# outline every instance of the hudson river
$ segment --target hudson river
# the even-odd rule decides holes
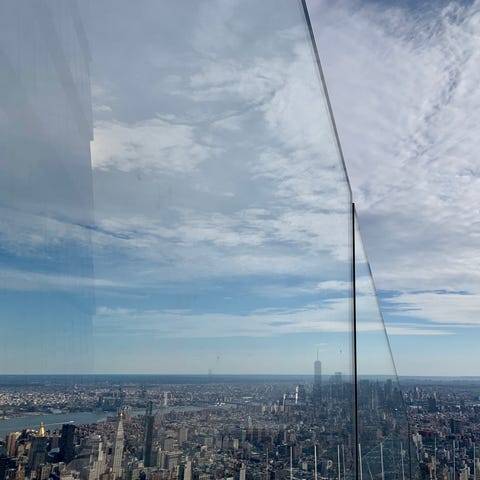
[[[21,417],[17,417],[8,419],[0,419],[0,439],[10,432],[18,431],[20,432],[24,429],[28,428],[37,430],[42,421],[47,429],[53,430],[65,423],[71,422],[76,425],[83,424],[88,424],[105,421],[108,416],[115,416],[115,412],[77,412],[66,414],[53,414],[29,415]],[[175,411],[183,412],[192,411],[198,411],[207,408],[212,408],[213,406],[206,407],[188,406],[172,406],[159,409],[163,413]],[[133,410],[128,413],[134,416],[143,414],[145,410]],[[216,406],[215,408],[232,408],[229,406],[224,406],[220,407]]]
[[[56,414],[30,415],[22,417],[18,417],[7,419],[0,419],[0,436],[3,437],[8,433],[14,431],[21,431],[27,428],[38,429],[40,422],[44,423],[46,429],[54,429],[60,426],[64,423],[87,424],[105,420],[108,415],[114,415],[114,413],[98,412],[100,413],[90,412],[75,412],[77,413],[64,414],[66,413]]]

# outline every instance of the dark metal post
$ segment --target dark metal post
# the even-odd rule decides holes
[[[351,214],[352,222],[351,220],[352,242],[352,289],[353,331],[353,355],[354,377],[354,396],[355,440],[355,479],[359,479],[359,440],[358,417],[358,373],[357,350],[357,321],[356,288],[356,253],[355,230],[356,225],[355,222],[355,204],[352,202]]]

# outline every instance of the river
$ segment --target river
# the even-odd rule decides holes
[[[38,429],[40,422],[44,423],[46,429],[53,429],[65,423],[85,424],[94,423],[106,420],[108,413],[104,412],[76,412],[74,413],[70,413],[31,415],[6,419],[0,419],[0,437],[5,437],[6,434],[13,431],[21,431],[27,428]]]
[[[41,422],[43,422],[47,430],[57,428],[65,423],[84,424],[88,424],[105,421],[108,416],[115,416],[114,412],[74,412],[76,413],[44,414],[34,414],[6,419],[0,419],[0,439],[2,439],[10,432],[21,431],[28,428],[37,430]],[[162,408],[158,411],[165,413],[176,411],[197,411],[212,407],[184,406],[172,406]],[[144,413],[144,410],[133,410],[129,414],[135,416]]]

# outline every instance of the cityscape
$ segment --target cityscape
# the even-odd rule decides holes
[[[478,41],[480,1],[411,2],[291,0],[186,0],[179,2],[112,0],[0,0],[0,86],[0,155],[0,480],[480,480],[480,380],[477,376],[479,283],[478,205]]]
[[[348,430],[353,412],[351,402],[353,385],[339,373],[330,378],[317,375],[297,379],[290,376],[73,376],[4,376],[0,378],[0,480],[49,479],[78,480],[263,480],[352,478],[354,466],[351,443],[355,433]],[[404,378],[402,392],[392,379],[360,378],[358,384],[359,408],[360,468],[365,478],[410,478],[456,480],[476,479],[480,464],[475,447],[480,434],[480,381],[476,379],[434,379]],[[97,416],[97,420],[77,421],[86,413]],[[63,414],[71,420],[57,422]],[[406,408],[408,419],[399,415]],[[18,428],[22,425],[36,425],[30,428]],[[13,421],[17,429],[9,431]]]

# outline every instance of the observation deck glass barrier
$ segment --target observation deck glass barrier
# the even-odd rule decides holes
[[[61,457],[50,456],[55,429],[26,432],[34,453],[19,453],[18,439],[0,455],[31,479],[57,467],[96,479],[208,480],[218,478],[245,480],[320,479],[353,479],[359,472],[358,442],[362,448],[364,476],[380,479],[378,450],[382,444],[385,479],[402,478],[399,441],[407,452],[408,436],[401,396],[366,261],[353,250],[352,197],[332,119],[305,3],[288,0],[174,2],[111,0],[93,1],[21,0],[0,3],[0,158],[2,174],[0,178],[0,306],[0,375],[27,375],[2,379],[39,392],[65,390],[64,410],[109,411],[122,415],[89,429],[66,430]],[[359,274],[357,359],[359,380],[356,384],[354,353],[353,265]],[[64,452],[71,437],[77,442],[71,458]],[[36,411],[59,408],[39,400]]]

